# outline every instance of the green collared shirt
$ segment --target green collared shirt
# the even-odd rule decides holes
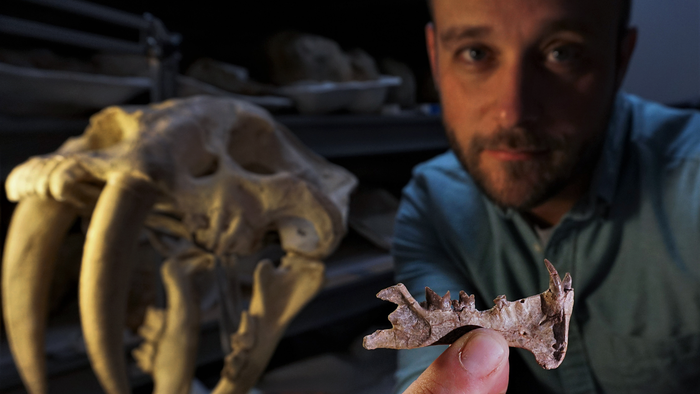
[[[547,372],[537,365],[532,355],[521,349],[511,349],[511,378],[508,393],[700,393],[700,112],[671,109],[620,92],[617,99],[591,189],[557,225],[544,245],[535,231],[518,212],[501,210],[484,197],[450,151],[415,168],[412,182],[406,187],[396,221],[393,252],[396,263],[396,276],[420,302],[426,285],[440,294],[462,290],[475,294],[478,309],[489,309],[498,295],[505,294],[510,301],[540,293],[548,288],[548,274],[542,260],[550,259],[561,274],[571,272],[575,296],[568,351],[560,368]],[[396,390],[401,393],[445,348],[434,347],[400,351]]]

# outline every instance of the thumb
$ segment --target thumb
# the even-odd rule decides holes
[[[507,343],[503,337],[495,331],[486,329],[477,329],[466,334],[454,343],[424,371],[418,379],[406,390],[404,394],[495,394],[505,393],[508,385],[509,365],[508,359],[509,351]]]

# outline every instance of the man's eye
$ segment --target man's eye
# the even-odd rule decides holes
[[[552,49],[548,54],[547,57],[549,61],[560,63],[576,61],[580,57],[580,53],[576,48],[569,46],[563,46]]]
[[[484,61],[488,55],[488,53],[485,49],[479,48],[467,48],[463,50],[460,55],[463,59],[471,63]]]

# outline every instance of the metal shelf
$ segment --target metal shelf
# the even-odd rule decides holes
[[[447,149],[448,144],[444,134],[440,117],[415,114],[393,116],[375,115],[335,115],[313,116],[280,116],[276,118],[291,130],[308,146],[318,153],[328,158],[374,155],[440,149]]]
[[[305,145],[326,158],[335,158],[389,154],[395,153],[447,149],[448,145],[439,116],[415,115],[411,114],[398,116],[366,115],[330,115],[318,116],[292,115],[276,116],[277,120],[289,128]],[[49,153],[58,148],[68,137],[80,135],[88,124],[88,119],[63,119],[17,118],[0,116],[0,179],[5,179],[13,167],[23,162],[30,156]]]

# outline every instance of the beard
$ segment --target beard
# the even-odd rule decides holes
[[[486,136],[477,134],[464,146],[458,143],[455,130],[445,123],[446,133],[451,147],[464,168],[484,195],[501,208],[510,208],[520,211],[528,211],[540,205],[555,196],[574,181],[592,172],[600,154],[604,132],[596,138],[572,144],[563,136],[535,132],[524,128],[499,129],[493,134]],[[501,150],[503,149],[542,152],[534,155],[532,159],[507,161],[494,159],[487,163],[483,153],[487,150]]]

